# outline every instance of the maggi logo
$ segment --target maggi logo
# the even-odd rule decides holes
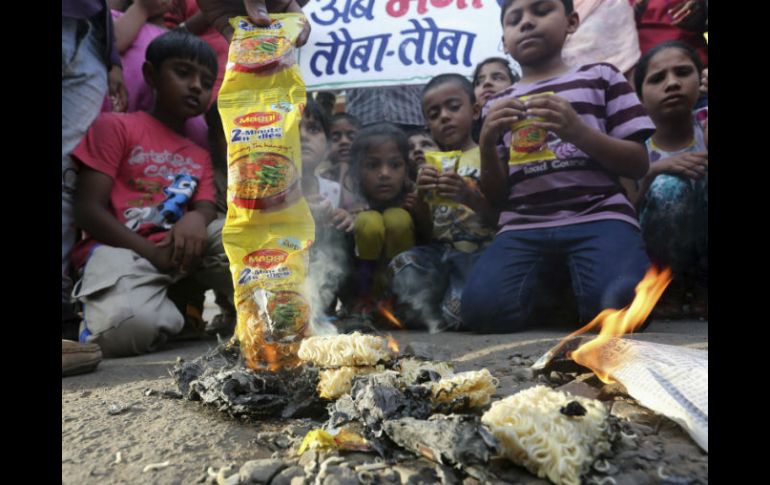
[[[280,121],[281,115],[277,112],[253,112],[237,118],[234,121],[237,126],[248,127],[258,128],[270,125]]]
[[[250,267],[265,269],[270,269],[286,261],[288,253],[284,251],[275,249],[261,249],[248,254],[243,259],[243,263]]]

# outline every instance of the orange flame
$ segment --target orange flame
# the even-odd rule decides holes
[[[615,382],[610,376],[611,370],[620,363],[609,360],[610,350],[607,345],[611,339],[632,332],[642,325],[649,315],[657,302],[672,279],[670,267],[659,271],[656,267],[651,267],[644,277],[636,287],[636,297],[630,305],[620,310],[610,309],[604,310],[588,324],[565,338],[562,342],[596,327],[600,327],[599,335],[595,339],[589,340],[567,356],[579,364],[589,368],[605,383]]]
[[[268,369],[273,372],[277,371],[281,367],[279,361],[280,360],[277,345],[265,342],[263,344],[263,351],[264,359],[267,364]]]
[[[395,327],[399,329],[404,329],[403,325],[388,309],[384,304],[380,302],[377,305],[378,310],[387,320],[390,323]]]
[[[399,346],[397,341],[391,336],[393,335],[388,334],[387,336],[388,346],[390,350],[397,354],[400,352]]]

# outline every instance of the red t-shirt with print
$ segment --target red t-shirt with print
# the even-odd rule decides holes
[[[150,240],[159,241],[164,237],[170,225],[161,219],[154,209],[171,195],[168,190],[177,174],[189,174],[197,179],[197,186],[188,202],[207,201],[215,202],[215,191],[211,161],[208,153],[193,142],[175,132],[146,112],[127,113],[102,113],[91,126],[86,135],[72,154],[75,160],[112,178],[113,184],[110,196],[110,210],[121,223]],[[71,257],[74,266],[78,268],[85,263],[92,248],[98,242],[87,235],[73,249]]]

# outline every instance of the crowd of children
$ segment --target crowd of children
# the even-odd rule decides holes
[[[410,328],[504,333],[537,325],[552,317],[573,327],[590,320],[603,309],[624,307],[633,299],[635,287],[651,263],[671,267],[676,278],[659,315],[682,316],[685,303],[700,316],[707,316],[708,250],[708,126],[706,52],[701,44],[672,39],[643,49],[638,64],[622,70],[600,58],[584,64],[565,63],[564,44],[582,23],[576,7],[592,13],[595,5],[573,0],[504,0],[500,9],[504,52],[519,63],[521,75],[513,71],[505,57],[491,57],[478,64],[473,72],[437,75],[422,87],[420,104],[426,125],[407,132],[389,122],[363,124],[348,112],[331,113],[309,95],[300,126],[302,149],[302,189],[316,223],[316,239],[311,252],[311,271],[334,275],[317,281],[323,315],[340,323],[348,316],[377,326],[394,319]],[[70,155],[79,172],[74,197],[75,221],[83,236],[72,251],[74,292],[84,314],[75,339],[98,344],[107,357],[145,353],[187,330],[201,331],[202,292],[213,288],[222,313],[207,328],[218,333],[233,329],[232,284],[219,233],[225,217],[226,145],[215,101],[223,66],[221,47],[191,33],[183,21],[189,17],[199,33],[211,30],[188,3],[171,0],[115,1],[115,33],[128,95],[127,102],[115,94],[105,98],[102,112]],[[632,1],[638,21],[660,13],[659,1]],[[688,29],[691,14],[669,10],[671,29]],[[431,162],[442,157],[455,160],[449,168]],[[701,16],[708,4],[698,0],[692,10]]]

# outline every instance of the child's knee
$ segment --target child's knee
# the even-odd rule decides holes
[[[363,259],[378,259],[382,251],[386,233],[385,226],[382,214],[376,211],[365,211],[358,214],[355,221],[354,231],[356,244],[359,256]]]
[[[387,242],[387,252],[386,257],[391,258],[404,251],[414,246],[415,242],[414,229],[414,223],[410,214],[405,210],[401,208],[390,208],[384,211],[383,216]]]
[[[180,332],[184,325],[184,317],[177,311],[163,316],[153,312],[137,310],[133,316],[113,328],[94,336],[88,341],[93,341],[99,344],[105,357],[119,357],[144,354],[155,350],[166,341],[169,336]]]

